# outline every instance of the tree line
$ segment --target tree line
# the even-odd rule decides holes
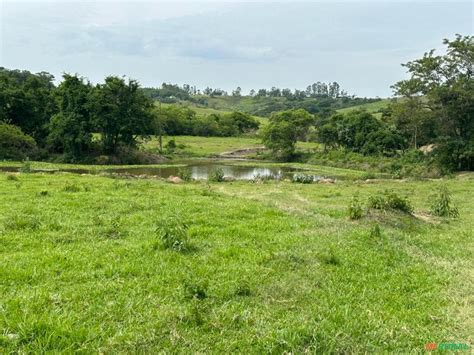
[[[268,148],[281,157],[288,158],[294,154],[297,140],[306,140],[310,134],[327,148],[345,149],[367,155],[394,155],[409,149],[416,149],[423,145],[430,144],[433,151],[432,157],[439,165],[448,170],[474,170],[474,77],[474,36],[465,36],[457,35],[453,41],[445,39],[446,53],[442,55],[435,55],[434,50],[427,53],[420,59],[404,64],[411,78],[396,83],[393,87],[399,98],[382,111],[382,120],[363,110],[354,110],[344,114],[335,114],[327,116],[313,115],[304,110],[291,110],[271,114],[270,123],[263,132],[263,140]]]
[[[33,74],[27,71],[11,70],[0,67],[0,159],[22,159],[26,157],[60,155],[67,161],[82,161],[94,155],[104,154],[115,155],[121,148],[136,149],[140,139],[155,134],[185,134],[209,136],[232,136],[258,129],[259,123],[249,115],[236,112],[227,114],[198,117],[194,111],[179,107],[157,107],[153,101],[145,95],[137,81],[114,76],[106,77],[103,83],[93,85],[85,79],[77,75],[64,74],[61,82],[58,86],[54,86],[54,77],[48,73]]]
[[[331,82],[327,83],[319,82],[308,85],[304,90],[284,88],[272,87],[270,89],[262,88],[257,90],[253,89],[249,91],[248,96],[257,98],[268,97],[283,97],[289,100],[302,100],[306,98],[326,98],[324,97],[334,98],[349,97],[348,93],[342,89],[338,82]],[[189,100],[193,97],[206,96],[211,97],[230,96],[228,92],[222,89],[207,87],[201,90],[194,86],[187,84],[180,86],[176,84],[164,83],[158,88],[148,87],[143,89],[147,96],[156,99],[165,100],[165,101],[174,99]],[[242,89],[239,85],[231,92],[231,96],[237,97],[244,96]]]

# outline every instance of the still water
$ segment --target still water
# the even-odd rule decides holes
[[[260,177],[273,179],[290,178],[300,170],[288,167],[273,167],[233,165],[220,162],[210,162],[196,162],[190,163],[185,166],[143,167],[136,167],[101,169],[87,170],[89,169],[64,169],[46,170],[36,169],[31,172],[66,172],[83,174],[86,173],[98,174],[103,173],[108,173],[139,176],[144,175],[157,176],[163,178],[167,178],[170,176],[178,176],[181,169],[188,169],[191,173],[191,177],[196,180],[207,179],[211,173],[217,169],[221,169],[224,173],[224,177],[239,180],[251,180]],[[7,167],[2,167],[0,170],[13,172],[19,170],[19,168]]]

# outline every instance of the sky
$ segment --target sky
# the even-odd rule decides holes
[[[456,33],[467,35],[474,33],[474,15],[473,2],[411,0],[407,1],[256,1],[126,1],[96,0],[43,1],[0,0],[0,66],[37,72],[48,71],[60,80],[62,73],[77,73],[95,83],[101,82],[106,75],[125,75],[137,80],[144,86],[159,86],[164,82],[195,85],[199,88],[212,87],[230,91],[239,85],[245,93],[252,89],[276,87],[304,89],[307,85],[319,81],[337,81],[346,92],[363,97],[387,97],[392,95],[391,84],[408,77],[401,64],[420,57],[433,47],[442,52],[442,38],[454,38]]]

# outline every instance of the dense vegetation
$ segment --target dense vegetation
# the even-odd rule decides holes
[[[328,151],[341,150],[366,156],[397,157],[409,156],[445,171],[470,170],[474,169],[474,90],[471,66],[474,60],[473,36],[457,36],[453,41],[445,40],[447,47],[446,54],[436,56],[432,50],[422,58],[405,64],[411,77],[393,85],[395,93],[401,97],[380,109],[377,115],[360,109],[336,111],[347,106],[374,100],[363,100],[348,96],[337,83],[324,84],[319,82],[308,86],[306,90],[272,89],[253,90],[249,96],[243,96],[239,87],[229,97],[223,90],[207,88],[202,91],[189,85],[164,84],[158,89],[148,88],[142,89],[136,81],[115,77],[107,77],[102,84],[93,85],[77,75],[65,74],[60,84],[55,87],[52,76],[46,73],[33,74],[23,71],[0,69],[0,120],[5,137],[11,137],[10,146],[18,145],[20,136],[27,140],[16,155],[2,147],[0,159],[13,159],[32,155],[48,158],[58,156],[67,161],[96,161],[102,156],[130,156],[144,139],[153,135],[159,136],[159,153],[163,152],[162,136],[187,135],[225,137],[252,134],[261,136],[263,142],[272,152],[271,158],[302,159],[295,152],[296,141],[311,141],[321,143],[324,149],[314,153],[323,157]],[[220,109],[203,114],[198,111],[212,100]],[[411,152],[429,144],[428,154],[424,156]],[[249,115],[256,112],[265,115],[268,119],[259,118]],[[232,108],[234,112],[222,108]]]

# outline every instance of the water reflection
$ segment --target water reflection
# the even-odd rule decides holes
[[[108,173],[130,175],[146,175],[155,176],[163,178],[167,178],[170,176],[179,176],[182,169],[189,169],[192,178],[198,180],[208,179],[209,175],[217,169],[221,169],[224,174],[224,177],[239,180],[252,180],[257,178],[268,179],[280,179],[286,177],[292,178],[293,174],[301,170],[285,167],[273,167],[251,166],[227,165],[222,163],[210,162],[200,162],[196,163],[191,163],[185,166],[147,167],[136,167],[118,168],[98,170],[78,169],[64,169],[46,170],[36,169],[32,172],[47,172],[52,173],[61,171],[81,174],[88,173]],[[0,167],[0,170],[7,171],[19,171],[18,167]]]

